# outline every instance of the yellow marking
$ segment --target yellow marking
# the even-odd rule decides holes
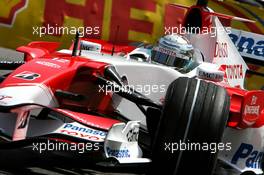
[[[86,0],[66,0],[66,3],[69,3],[79,5],[85,6],[86,2]]]
[[[157,3],[155,12],[148,11],[134,8],[131,8],[130,17],[132,19],[140,20],[149,22],[153,24],[152,32],[150,36],[150,34],[146,33],[145,34],[141,32],[130,30],[129,32],[128,39],[132,41],[141,41],[151,43],[155,42],[159,37],[159,36],[163,35],[164,30],[162,26],[163,26],[164,20],[163,22],[164,7],[164,3],[162,6]],[[141,39],[144,38],[144,40]]]
[[[253,90],[258,90],[262,88],[263,86],[264,88],[264,77],[256,75],[252,75],[251,77],[246,79],[246,89]],[[264,66],[261,66],[260,68],[256,70],[256,72],[263,73],[264,73]]]
[[[71,43],[75,36],[74,32],[75,32],[74,28],[78,30],[79,27],[80,36],[82,36],[84,34],[85,30],[84,31],[82,30],[84,25],[83,20],[83,19],[74,18],[69,16],[64,16],[64,22],[63,27],[67,27],[69,32],[70,33],[65,33],[60,36],[60,40],[63,45],[61,45],[65,48],[69,48],[71,44]],[[47,36],[50,37],[55,37],[53,36]]]
[[[12,27],[0,26],[0,47],[15,48],[22,45],[28,44],[28,42],[35,41],[44,40],[62,42],[64,46],[68,47],[72,40],[74,36],[70,35],[67,35],[64,37],[46,36],[41,38],[37,35],[32,35],[33,31],[32,27],[39,27],[43,26],[44,20],[45,0],[28,0],[28,4],[27,8],[22,11],[18,14],[14,23]],[[154,0],[156,3],[156,8],[155,12],[141,10],[139,9],[131,8],[130,13],[130,18],[140,20],[152,22],[153,26],[151,35],[137,31],[129,31],[129,38],[123,38],[126,39],[140,41],[151,42],[155,42],[160,36],[164,34],[163,25],[165,6],[168,3],[182,4],[188,6],[196,4],[196,0]],[[103,23],[102,29],[101,38],[107,40],[110,38],[110,34],[111,20],[113,0],[105,0]],[[0,17],[7,16],[7,12],[10,7],[21,0],[0,0]],[[226,14],[233,15],[232,11],[229,11],[221,6],[212,1],[209,1],[209,5],[214,11]],[[246,5],[241,3],[241,5],[249,9],[260,17],[261,17],[263,13],[263,9]],[[231,26],[244,30],[249,30],[246,25],[240,22],[233,22]],[[68,3],[83,5],[89,0],[66,0],[67,4]],[[235,4],[235,0],[227,0],[223,3]],[[258,22],[256,24],[264,33],[264,27]],[[254,19],[254,18],[243,10],[245,15]],[[81,21],[79,26],[83,26],[83,23],[81,19],[76,19]],[[9,1],[10,6],[5,5]],[[69,22],[65,21],[64,25]],[[141,35],[145,38],[140,38]],[[128,3],[125,0],[124,3]],[[240,12],[242,10],[239,8]]]
[[[141,41],[147,43],[152,40],[152,35],[146,33],[138,32],[131,30],[130,30],[128,34],[128,36],[129,40],[134,41]]]
[[[105,0],[104,9],[103,23],[102,26],[102,33],[101,38],[104,40],[109,40],[110,34],[111,19],[112,7],[112,0]]]
[[[11,12],[12,7],[16,6],[19,2],[20,3],[21,0],[0,0],[0,17],[4,17],[7,18]]]

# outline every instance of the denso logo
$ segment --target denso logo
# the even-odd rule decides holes
[[[240,36],[233,33],[228,35],[230,36],[230,37],[233,42],[237,47],[239,52],[243,55],[243,53],[250,54],[250,55],[254,55],[261,58],[262,57],[263,59],[264,55],[264,40],[257,40],[260,38],[255,38],[248,36]],[[255,41],[256,40],[258,41]]]
[[[222,58],[220,57],[227,58],[228,56],[228,45],[229,44],[225,43],[216,42],[215,46],[214,57],[218,57]]]
[[[18,12],[19,12],[25,8],[26,8],[27,4],[27,0],[1,0],[0,3],[0,26],[1,24],[3,25],[12,26]]]
[[[261,165],[263,154],[264,153],[254,149],[253,145],[244,143],[241,143],[240,147],[238,149],[232,158],[231,163],[236,165],[239,161],[245,161],[245,166],[249,168],[254,168],[256,169],[261,168]]]

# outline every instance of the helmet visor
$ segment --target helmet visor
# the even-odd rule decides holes
[[[189,64],[191,60],[192,56],[189,52],[188,55],[189,56],[186,56],[182,54],[174,52],[176,51],[169,50],[165,48],[161,47],[154,47],[151,54],[152,61],[169,66],[178,68],[182,68]]]

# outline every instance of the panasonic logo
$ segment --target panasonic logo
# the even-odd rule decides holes
[[[247,32],[240,32],[232,31],[231,35],[230,33],[229,35],[231,39],[236,46],[238,50],[243,56],[247,56],[251,55],[251,56],[256,58],[257,56],[259,59],[263,59],[264,55],[264,39],[263,37],[259,37],[259,35]]]
[[[69,129],[75,131],[77,131],[85,133],[93,134],[95,135],[106,136],[106,132],[101,131],[92,129],[87,127],[83,127],[77,126],[73,124],[67,123],[69,124],[64,124],[66,125],[62,128],[67,129]]]
[[[263,159],[263,152],[255,148],[254,148],[252,144],[243,143],[242,142],[240,146],[237,150],[232,158],[231,163],[236,165],[241,162],[242,163],[244,163],[246,167],[258,169],[261,168],[261,164]]]

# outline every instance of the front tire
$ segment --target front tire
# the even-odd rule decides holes
[[[213,154],[209,149],[208,151],[200,150],[193,150],[187,149],[181,151],[179,147],[180,142],[188,144],[194,143],[202,145],[205,143],[208,145],[217,144],[221,142],[223,134],[229,115],[229,107],[230,99],[225,89],[214,84],[206,82],[201,80],[185,78],[180,78],[172,82],[167,91],[164,107],[154,140],[152,155],[152,164],[150,169],[149,175],[163,174],[168,175],[179,175],[194,174],[211,175],[213,172],[217,158],[217,150]],[[175,148],[176,143],[179,149],[175,149],[172,153],[172,148]],[[171,150],[168,150],[168,143],[170,146]]]

